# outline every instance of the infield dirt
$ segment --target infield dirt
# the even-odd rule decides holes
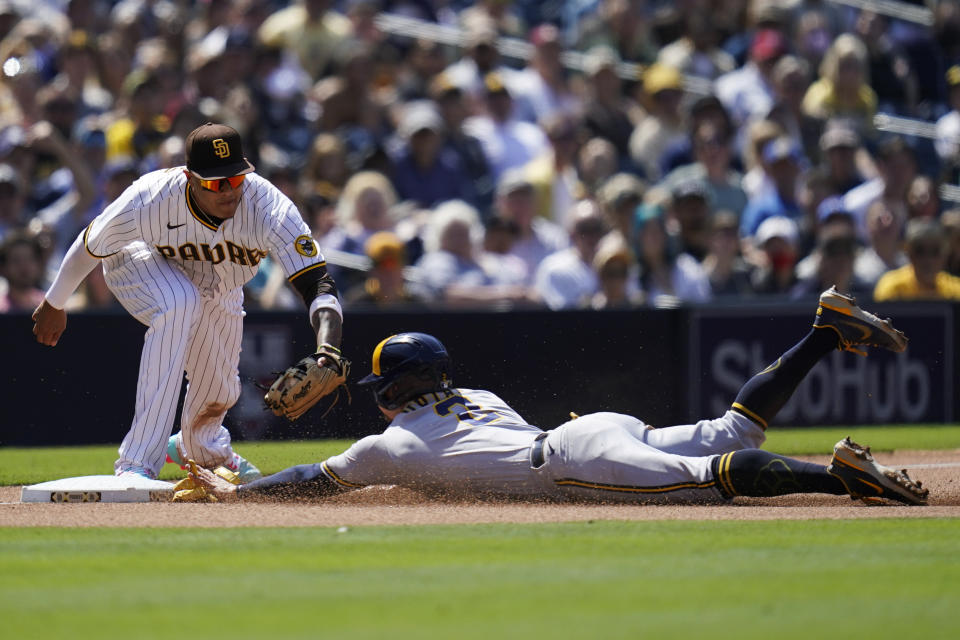
[[[626,505],[448,501],[429,499],[413,491],[392,487],[370,487],[317,502],[268,502],[217,504],[142,503],[138,504],[19,504],[20,487],[0,487],[0,526],[125,527],[346,526],[564,522],[594,520],[727,520],[896,518],[913,517],[927,518],[960,517],[960,451],[899,451],[876,456],[885,465],[908,468],[910,476],[931,490],[928,507],[870,506],[844,497],[821,495],[787,496],[776,498],[738,498],[728,505]],[[823,463],[828,459],[821,456],[802,458]]]

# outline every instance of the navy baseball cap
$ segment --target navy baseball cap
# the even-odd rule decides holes
[[[193,130],[187,137],[185,142],[186,166],[189,171],[203,179],[220,179],[253,172],[255,167],[243,156],[242,142],[239,133],[231,127],[209,122]]]

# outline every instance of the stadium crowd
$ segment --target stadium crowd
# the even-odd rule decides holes
[[[183,164],[184,136],[203,121],[225,122],[241,132],[250,161],[299,206],[327,260],[347,310],[394,307],[607,308],[777,296],[786,299],[815,296],[827,286],[874,299],[960,298],[960,196],[960,130],[960,1],[931,0],[931,26],[823,0],[572,0],[548,3],[493,0],[294,0],[0,0],[0,311],[33,311],[72,240],[113,199],[145,172]],[[301,304],[269,258],[246,290],[247,308],[293,308]],[[459,45],[384,28],[381,18],[392,14],[460,30]],[[117,305],[96,269],[69,303],[72,311]],[[877,126],[877,113],[926,121],[934,135],[897,135]],[[530,54],[524,60],[503,54],[503,38],[522,40]]]

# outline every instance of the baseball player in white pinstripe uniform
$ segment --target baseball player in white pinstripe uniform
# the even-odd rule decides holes
[[[769,496],[796,493],[827,493],[871,500],[890,499],[909,504],[925,504],[927,492],[904,473],[879,465],[868,450],[846,439],[836,444],[829,466],[801,461],[760,449],[767,426],[815,362],[834,349],[858,351],[857,345],[872,345],[903,352],[907,339],[889,323],[859,309],[854,300],[831,289],[822,294],[813,329],[795,346],[744,385],[730,409],[720,417],[691,424],[654,429],[633,416],[608,412],[581,415],[547,432],[530,424],[490,391],[454,388],[449,380],[450,360],[444,345],[430,334],[402,333],[383,340],[372,353],[372,373],[359,382],[371,388],[382,413],[392,422],[383,433],[366,437],[322,463],[297,466],[237,487],[203,469],[193,476],[218,498],[242,498],[248,496],[319,496],[374,484],[392,484],[450,496],[489,496],[641,502],[717,502],[737,496]]]
[[[133,423],[120,447],[115,473],[134,473],[155,479],[167,456],[176,463],[191,459],[209,469],[223,465],[247,481],[260,477],[259,470],[232,450],[230,434],[221,422],[241,392],[238,368],[243,316],[243,285],[256,274],[260,261],[269,253],[280,265],[309,308],[310,321],[317,334],[317,344],[338,352],[341,336],[342,314],[335,286],[308,228],[294,204],[270,183],[253,172],[255,167],[244,157],[240,135],[230,127],[208,123],[194,130],[186,140],[186,166],[152,172],[141,177],[91,223],[71,246],[44,301],[34,313],[34,333],[40,343],[55,346],[66,326],[65,302],[91,270],[100,263],[109,288],[128,313],[148,327],[141,358]],[[189,381],[178,434],[170,436],[184,372]]]

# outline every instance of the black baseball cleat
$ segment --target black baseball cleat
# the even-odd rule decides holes
[[[903,352],[906,348],[908,340],[904,333],[894,328],[889,319],[883,320],[859,308],[854,297],[840,294],[834,286],[821,294],[814,324],[814,328],[831,328],[838,334],[840,343],[837,349],[850,351],[865,356],[867,352],[854,348],[858,345],[880,347],[896,352]]]
[[[877,463],[870,452],[869,447],[863,447],[853,442],[847,437],[835,445],[833,457],[827,468],[828,473],[838,478],[844,485],[852,499],[861,499],[869,504],[879,499],[890,499],[911,505],[925,505],[930,491],[922,487],[921,483],[912,481],[905,470],[899,471]]]

